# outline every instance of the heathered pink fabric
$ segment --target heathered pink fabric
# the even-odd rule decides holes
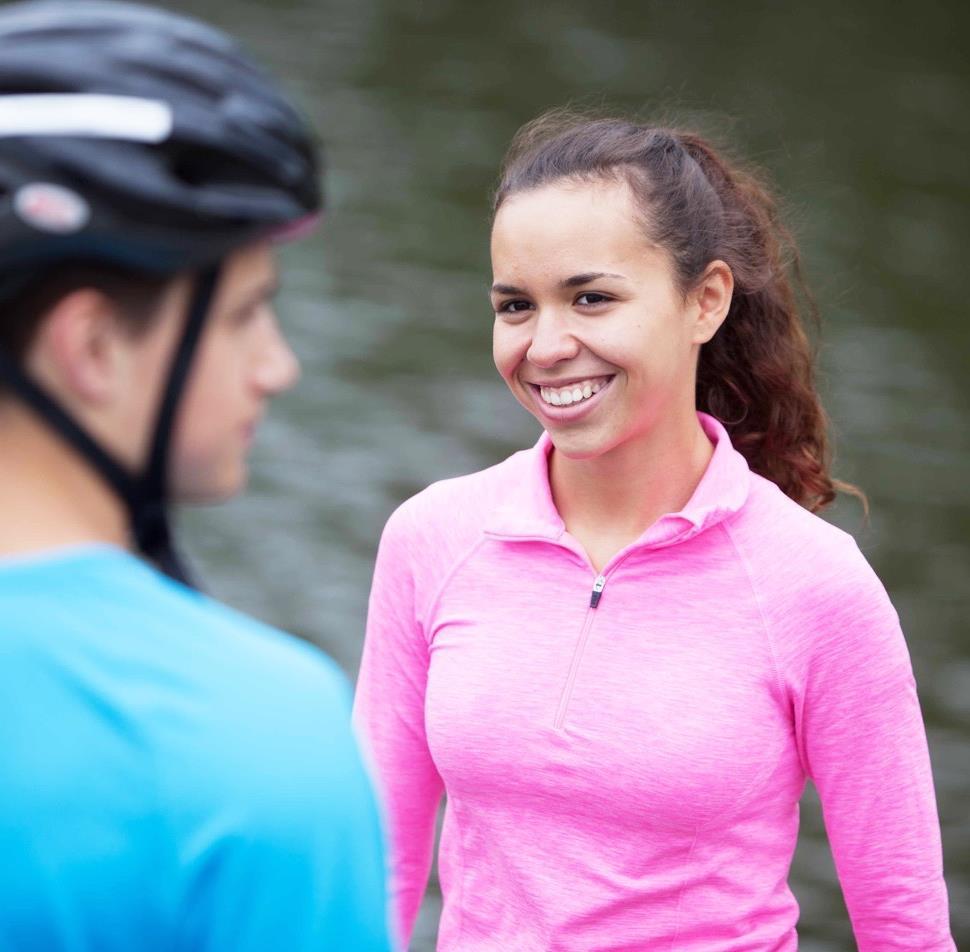
[[[589,607],[595,573],[553,506],[547,475],[548,439],[484,472],[435,484],[400,507],[387,524],[377,560],[355,713],[385,796],[398,927],[409,938],[429,874],[436,809],[445,790],[448,800],[438,863],[444,899],[439,950],[757,952],[795,950],[798,907],[786,883],[798,828],[798,803],[806,778],[814,779],[859,949],[865,952],[952,950],[930,765],[911,666],[898,621],[883,588],[850,537],[789,501],[773,484],[751,473],[718,422],[701,416],[716,453],[685,510],[664,517],[604,568],[606,582],[597,608]]]

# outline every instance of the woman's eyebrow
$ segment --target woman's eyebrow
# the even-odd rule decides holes
[[[623,280],[629,280],[624,276],[616,273],[600,272],[586,272],[571,276],[560,281],[559,286],[563,288],[571,288],[581,286],[602,278],[613,278]],[[502,283],[494,283],[490,289],[492,293],[515,295],[527,293],[520,288]]]
[[[566,288],[571,288],[587,284],[602,278],[614,278],[624,280],[628,280],[622,275],[613,273],[599,272],[588,272],[574,275],[561,281],[559,287]]]

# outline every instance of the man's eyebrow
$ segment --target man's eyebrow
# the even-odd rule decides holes
[[[279,275],[275,275],[267,281],[260,290],[260,297],[268,300],[273,298],[281,291],[281,280]]]
[[[505,294],[512,295],[525,293],[523,290],[514,286],[500,283],[496,283],[491,286],[491,293]]]
[[[279,276],[274,276],[253,290],[238,307],[237,311],[244,311],[261,303],[271,301],[279,292],[281,288],[281,282]]]
[[[588,272],[574,275],[560,282],[560,288],[571,288],[581,286],[592,282],[602,278],[614,278],[624,280],[628,280],[622,275],[613,273],[599,272]]]

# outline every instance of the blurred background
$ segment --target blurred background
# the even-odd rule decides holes
[[[168,0],[162,5],[202,16],[236,33],[280,74],[314,120],[327,146],[329,210],[321,235],[286,252],[281,314],[305,368],[302,385],[279,404],[258,439],[250,494],[227,507],[185,517],[188,545],[213,594],[323,646],[353,677],[358,663],[371,564],[383,522],[398,502],[433,480],[484,467],[535,441],[536,426],[505,391],[490,363],[488,198],[504,148],[517,126],[545,108],[571,102],[678,119],[712,131],[769,172],[784,199],[826,322],[821,354],[822,385],[835,426],[838,475],[861,484],[873,505],[869,524],[850,499],[826,516],[854,533],[890,590],[908,635],[928,725],[940,806],[956,942],[970,943],[970,541],[970,439],[964,418],[970,394],[970,324],[966,315],[970,109],[965,41],[970,7],[953,2],[785,4],[754,0],[721,3],[549,0],[540,6],[501,0]],[[802,949],[813,952],[854,947],[812,792],[805,796],[802,839],[791,876],[801,907]],[[431,951],[440,899],[433,884],[411,949]]]

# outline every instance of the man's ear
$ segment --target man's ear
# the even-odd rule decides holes
[[[733,274],[730,268],[724,261],[716,260],[709,264],[692,293],[696,306],[693,334],[693,344],[704,344],[712,339],[728,314],[732,298],[734,286]]]
[[[27,362],[33,372],[57,394],[92,405],[103,405],[117,398],[126,367],[126,336],[120,325],[114,304],[106,295],[94,289],[86,288],[70,292],[53,305],[42,320],[38,333],[27,357]]]

